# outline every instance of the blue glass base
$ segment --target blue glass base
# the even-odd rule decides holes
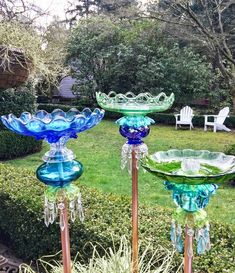
[[[164,183],[167,189],[173,191],[173,199],[177,205],[181,207],[184,210],[190,212],[195,212],[206,207],[209,202],[210,197],[214,194],[215,194],[216,190],[219,187],[215,184],[195,185],[179,184],[175,184],[168,181],[165,181]]]
[[[121,126],[120,125],[119,131],[122,136],[128,139],[128,141],[127,143],[131,145],[138,145],[143,143],[142,138],[146,137],[149,133],[150,131],[150,127],[148,126],[142,126],[138,128],[137,128],[130,126],[131,127],[125,125]]]
[[[73,181],[77,179],[82,175],[83,171],[83,166],[79,161],[74,160],[70,161],[57,163],[45,163],[39,166],[36,172],[36,175],[39,180],[47,185],[53,186],[56,187],[64,187],[68,185]]]

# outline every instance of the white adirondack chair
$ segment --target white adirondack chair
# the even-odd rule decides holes
[[[213,127],[213,131],[216,132],[218,130],[224,130],[228,132],[232,131],[223,124],[226,118],[229,117],[229,107],[226,107],[221,110],[220,111],[218,115],[204,115],[205,120],[204,123],[204,131],[207,131],[207,126],[211,126]],[[212,118],[212,121],[209,121],[209,118]]]
[[[192,119],[194,115],[193,116],[193,111],[189,106],[185,106],[185,107],[181,109],[180,114],[176,114],[174,115],[176,120],[175,130],[176,129],[177,131],[177,126],[180,125],[189,125],[190,127],[190,131],[193,128]]]

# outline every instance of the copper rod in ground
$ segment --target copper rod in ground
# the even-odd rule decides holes
[[[185,231],[185,235],[184,252],[184,273],[192,273],[193,254],[193,232],[191,228],[190,230],[186,224]]]
[[[61,239],[62,249],[63,267],[64,273],[71,273],[71,263],[70,248],[70,244],[69,231],[68,222],[67,203],[65,199],[64,204],[64,209],[60,210],[60,213],[63,214],[64,225],[64,229],[62,230],[61,228]]]
[[[137,162],[135,149],[133,146],[132,153],[132,273],[138,273],[138,175]]]

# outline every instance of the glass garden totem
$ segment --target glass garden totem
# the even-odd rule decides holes
[[[146,157],[142,160],[142,165],[145,169],[163,180],[167,190],[173,191],[172,197],[177,207],[173,217],[170,236],[173,244],[180,253],[184,252],[184,273],[192,273],[193,251],[193,240],[196,239],[197,243],[197,253],[202,254],[210,249],[210,227],[206,211],[204,209],[207,205],[211,196],[216,193],[217,185],[225,182],[235,176],[235,156],[226,155],[218,152],[211,152],[203,150],[196,150],[187,149],[183,150],[176,150],[162,151]],[[182,231],[185,227],[185,239],[183,243]]]
[[[146,116],[149,113],[165,111],[171,107],[174,101],[174,93],[167,97],[165,93],[161,93],[157,96],[153,96],[149,93],[143,93],[136,95],[130,92],[123,94],[116,94],[114,91],[107,94],[99,92],[95,94],[99,106],[106,110],[121,113],[125,116],[115,122],[120,126],[119,131],[122,136],[128,140],[122,147],[121,168],[123,169],[127,166],[129,173],[132,174],[132,273],[138,273],[138,178],[139,160],[149,152],[147,146],[142,139],[148,135],[150,131],[150,125],[154,123],[154,120]]]
[[[104,110],[95,109],[92,113],[91,109],[86,108],[81,112],[76,109],[71,109],[67,112],[57,109],[50,113],[43,110],[38,111],[34,114],[27,112],[23,112],[19,118],[11,114],[1,117],[3,124],[8,128],[16,133],[28,136],[32,136],[39,140],[46,140],[50,145],[50,150],[43,157],[44,163],[38,167],[36,174],[37,178],[42,182],[47,185],[45,192],[45,197],[44,220],[46,227],[54,222],[58,214],[61,232],[61,237],[63,261],[64,273],[71,273],[70,243],[69,239],[68,216],[68,207],[71,219],[73,222],[78,214],[82,222],[84,217],[81,200],[81,195],[78,187],[71,183],[83,174],[83,166],[79,161],[75,160],[75,156],[73,152],[66,148],[66,143],[71,138],[77,138],[77,134],[89,129],[98,124],[104,116]]]

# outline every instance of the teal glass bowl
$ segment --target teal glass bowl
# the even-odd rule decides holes
[[[216,152],[212,152],[205,150],[193,150],[189,149],[179,150],[174,149],[174,150],[156,152],[155,154],[145,157],[142,161],[142,165],[146,170],[160,178],[165,181],[171,182],[175,184],[202,185],[200,184],[220,184],[225,182],[235,177],[235,156],[229,155],[225,155],[224,153]]]
[[[161,93],[156,96],[154,96],[149,93],[141,93],[136,95],[131,92],[124,94],[117,94],[113,91],[108,94],[100,92],[96,92],[96,98],[99,106],[106,110],[121,113],[128,116],[145,115],[149,113],[156,112],[161,112],[166,110],[170,108],[174,101],[174,96],[173,92],[168,98],[165,93]]]

